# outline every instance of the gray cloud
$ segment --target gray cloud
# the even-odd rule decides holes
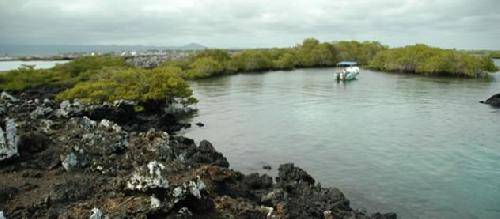
[[[298,0],[254,0],[250,1],[236,0],[53,0],[1,0],[0,5],[0,44],[103,44],[154,45],[179,45],[191,42],[197,42],[212,47],[257,47],[290,46],[307,37],[315,37],[323,41],[344,40],[377,40],[393,46],[417,43],[423,43],[450,48],[483,48],[500,49],[500,12],[500,1],[496,0]]]

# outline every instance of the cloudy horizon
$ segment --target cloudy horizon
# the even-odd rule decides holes
[[[0,4],[0,44],[8,45],[114,45],[178,46],[190,43],[198,43],[208,47],[227,48],[284,47],[293,46],[309,36],[324,41],[349,40],[368,40],[379,41],[386,45],[397,46],[420,43],[447,48],[470,49],[500,49],[500,12],[500,0],[480,0],[476,1],[460,0],[338,0],[334,1],[324,0],[271,1],[265,0],[244,1],[234,0],[202,0],[198,1],[176,0],[167,1],[155,0],[144,1],[134,0],[76,0],[72,1],[58,0],[47,1],[35,0],[2,0]]]

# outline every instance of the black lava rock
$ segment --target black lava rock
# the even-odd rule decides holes
[[[496,94],[489,98],[485,101],[481,101],[481,103],[487,104],[497,108],[500,108],[500,93],[498,94]]]

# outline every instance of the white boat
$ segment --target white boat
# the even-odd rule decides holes
[[[360,70],[356,62],[344,61],[337,64],[337,67],[340,67],[340,72],[336,72],[335,75],[335,79],[337,79],[339,81],[345,81],[352,80],[356,79],[357,75],[359,75]]]

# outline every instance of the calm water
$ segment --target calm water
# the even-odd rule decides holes
[[[65,60],[59,60],[39,61],[22,61],[16,60],[14,61],[0,61],[0,71],[6,71],[16,69],[24,64],[27,65],[35,65],[35,68],[49,68],[54,66],[57,64],[63,64],[69,61]]]
[[[201,112],[192,122],[203,122],[207,126],[188,129],[185,134],[198,140],[209,139],[227,156],[233,168],[244,172],[263,171],[261,165],[270,164],[273,168],[272,175],[280,163],[294,162],[309,172],[324,185],[337,187],[344,191],[355,208],[364,208],[370,212],[376,209],[384,211],[395,211],[403,218],[500,218],[500,110],[478,103],[495,93],[500,93],[500,74],[496,74],[496,82],[455,79],[430,78],[392,74],[363,70],[358,80],[343,84],[333,81],[332,69],[309,69],[287,72],[278,72],[222,77],[194,82],[193,87],[199,102],[197,106]]]

